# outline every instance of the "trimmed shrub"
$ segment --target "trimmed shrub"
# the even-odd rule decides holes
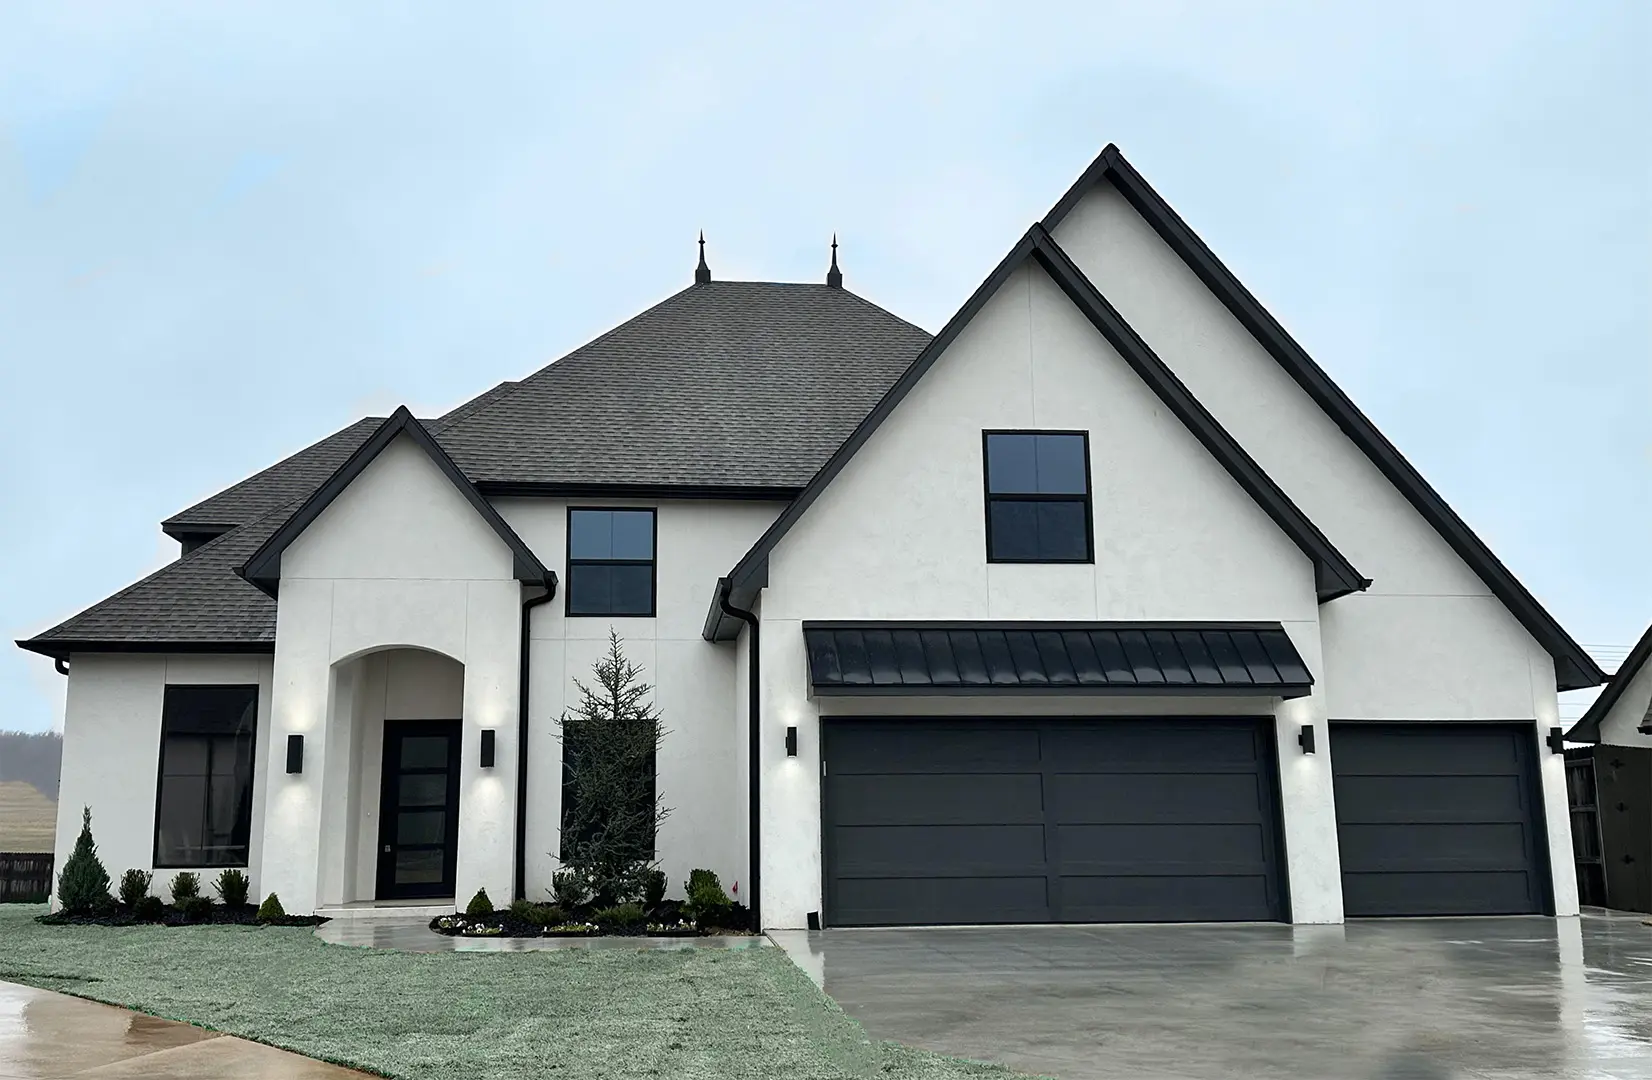
[[[573,910],[584,906],[590,898],[590,889],[583,874],[571,867],[553,872],[550,894],[557,905],[566,910]]]
[[[198,897],[200,893],[200,880],[198,874],[190,872],[180,872],[172,878],[169,886],[174,905],[181,909],[185,901]]]
[[[659,906],[664,900],[667,887],[667,876],[663,870],[656,868],[651,868],[642,873],[643,898],[644,907],[651,908]]]
[[[646,913],[640,905],[633,903],[628,903],[599,909],[593,915],[593,920],[603,931],[624,933],[641,929],[646,924]]]
[[[469,902],[464,913],[470,916],[486,916],[494,913],[494,907],[484,888],[478,890]]]
[[[539,926],[559,926],[570,920],[563,908],[553,904],[538,904],[533,906],[533,921]]]
[[[685,912],[698,923],[705,926],[714,925],[724,925],[732,914],[733,902],[724,891],[717,876],[713,871],[702,869],[693,869],[685,886],[687,897]]]
[[[286,914],[277,894],[271,892],[259,906],[256,917],[261,922],[271,922],[285,918]]]
[[[118,893],[120,901],[128,907],[136,910],[144,899],[148,898],[153,878],[152,872],[135,869],[128,869],[123,874],[119,884]]]
[[[211,899],[203,896],[196,895],[187,897],[176,902],[175,907],[186,920],[194,921],[206,917],[210,912],[213,906]]]
[[[87,914],[108,906],[112,902],[109,893],[110,879],[97,854],[91,830],[91,816],[89,806],[83,809],[83,826],[72,853],[66,861],[58,878],[58,898],[61,909],[68,914]]]
[[[157,896],[147,895],[140,898],[133,908],[134,916],[141,921],[150,922],[159,922],[164,919],[166,912],[166,906],[163,900]]]
[[[250,889],[250,880],[244,872],[238,869],[226,869],[220,873],[215,882],[214,887],[226,907],[237,908],[245,906],[248,902],[248,896]]]

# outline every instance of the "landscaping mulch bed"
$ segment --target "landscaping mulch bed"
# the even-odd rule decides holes
[[[257,907],[251,904],[232,907],[218,904],[197,915],[187,915],[171,905],[165,906],[156,918],[141,917],[125,904],[118,904],[102,912],[70,915],[62,912],[37,916],[36,921],[45,925],[104,926],[127,926],[158,925],[165,926],[222,925],[312,927],[329,921],[326,917],[289,915],[261,921],[257,916]]]
[[[682,901],[666,900],[648,911],[644,924],[627,927],[601,925],[590,911],[577,909],[563,921],[550,924],[519,916],[509,909],[500,909],[488,914],[470,915],[462,912],[434,917],[429,924],[429,929],[446,936],[526,938],[619,936],[630,937],[656,937],[751,936],[749,914],[743,905],[735,904],[727,917],[718,922],[734,925],[700,925],[686,918]],[[547,905],[534,905],[543,911]]]

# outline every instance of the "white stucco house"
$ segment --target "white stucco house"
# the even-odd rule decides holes
[[[823,285],[715,281],[702,255],[693,284],[546,368],[437,418],[367,418],[162,523],[183,553],[160,571],[21,646],[57,658],[68,679],[58,856],[64,857],[87,804],[109,869],[240,866],[293,912],[489,894],[543,898],[559,846],[563,773],[554,724],[615,628],[648,676],[670,732],[656,769],[668,817],[657,850],[675,886],[693,865],[714,868],[769,927],[1064,921],[1273,920],[1324,924],[1367,915],[1577,913],[1555,693],[1602,682],[1597,666],[1114,148],[1109,146],[933,337],[846,289],[835,259]]]

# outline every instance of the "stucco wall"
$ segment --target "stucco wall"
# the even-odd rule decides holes
[[[737,650],[703,641],[701,631],[714,586],[780,512],[780,504],[767,502],[573,500],[576,506],[657,508],[656,618],[569,617],[565,614],[567,501],[554,499],[499,499],[494,506],[547,566],[556,567],[565,587],[555,600],[534,610],[531,629],[530,774],[527,826],[527,880],[529,897],[543,898],[558,864],[553,855],[560,847],[561,751],[555,720],[579,701],[575,680],[593,683],[592,666],[606,651],[610,626],[623,638],[626,657],[641,667],[668,730],[658,762],[658,789],[671,813],[660,830],[658,852],[673,895],[679,895],[690,868],[713,868],[727,884],[745,879],[746,774],[743,770],[741,712],[746,683],[736,680]]]
[[[1374,584],[1367,592],[1335,600],[1320,611],[1327,707],[1332,718],[1467,719],[1531,719],[1540,729],[1557,712],[1552,661],[1461,559],[1110,185],[1103,183],[1086,196],[1056,230],[1056,238],[1088,276],[1186,385],[1322,530]],[[1576,901],[1559,758],[1542,768],[1556,894],[1563,910]]]
[[[1638,729],[1652,699],[1652,663],[1646,663],[1628,682],[1619,698],[1600,725],[1600,742],[1607,745],[1652,746],[1652,736],[1641,733]]]
[[[59,868],[70,853],[81,828],[82,807],[90,806],[100,857],[115,883],[127,868],[153,869],[156,801],[164,690],[167,685],[234,684],[259,686],[249,873],[256,892],[264,822],[265,766],[269,756],[272,661],[269,656],[75,654],[71,659],[66,698],[63,753],[55,851]],[[167,884],[176,868],[158,871],[152,892],[168,899]],[[204,883],[220,873],[217,868],[200,868]]]
[[[1178,421],[1040,269],[1017,272],[987,304],[775,549],[764,599],[764,913],[769,926],[795,927],[820,906],[819,702],[809,700],[801,624],[804,619],[1035,619],[1280,620],[1317,676],[1323,669],[1311,563]],[[981,431],[994,428],[1073,429],[1089,431],[1096,549],[1094,566],[987,564],[985,553]],[[1296,915],[1300,921],[1337,921],[1341,912],[1328,762],[1304,758],[1295,742],[1299,723],[1324,721],[1325,696],[1318,692],[1300,701],[1243,705],[1244,712],[1277,712],[1288,866]],[[1039,708],[1199,712],[1213,702],[1064,703]],[[965,705],[936,698],[905,709],[944,714]],[[784,728],[800,726],[799,757],[784,756]],[[884,711],[893,703],[881,701],[864,707]]]
[[[361,847],[336,834],[345,823],[324,816],[323,805],[338,805],[340,790],[361,782],[353,763],[328,762],[345,748],[366,757],[370,746],[328,736],[331,717],[346,725],[355,712],[353,676],[346,672],[347,692],[340,693],[340,666],[379,650],[406,647],[437,652],[463,665],[461,780],[457,896],[464,899],[483,886],[495,897],[511,895],[516,757],[516,714],[521,586],[514,578],[510,550],[417,446],[401,438],[385,450],[283,554],[274,670],[275,700],[273,728],[283,744],[288,733],[306,734],[304,771],[289,776],[280,762],[269,764],[270,810],[263,873],[292,911],[304,911],[341,890],[348,861],[359,888]],[[479,766],[480,730],[496,730],[497,764],[486,771]]]

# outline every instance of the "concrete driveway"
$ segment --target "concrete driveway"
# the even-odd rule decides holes
[[[1652,1080],[1652,930],[1637,917],[1589,915],[1579,919],[1516,918],[1362,921],[1334,927],[1243,925],[974,928],[801,932],[773,935],[871,1035],[1068,1080],[1144,1080],[1148,1078],[1325,1078],[1553,1080]]]

